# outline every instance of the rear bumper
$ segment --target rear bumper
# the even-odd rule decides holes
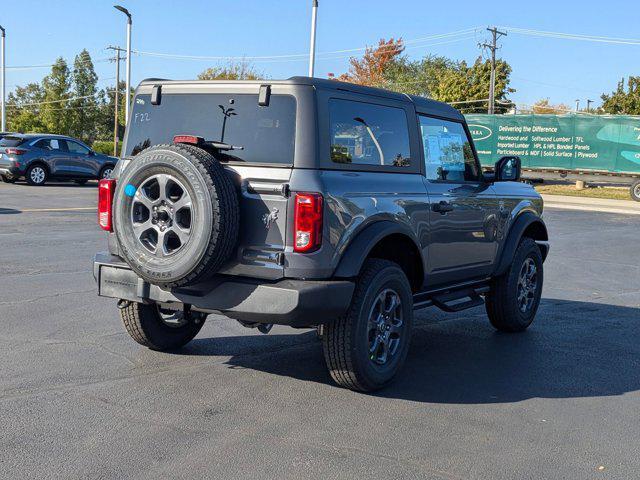
[[[98,286],[98,295],[105,297],[110,297],[144,303],[169,303],[188,304],[195,310],[221,313],[229,317],[247,322],[270,323],[301,327],[327,323],[345,313],[350,303],[354,288],[354,283],[349,281],[310,281],[290,279],[270,282],[221,275],[209,281],[189,287],[166,290],[145,281],[139,277],[120,258],[105,252],[97,254],[94,258],[93,274]]]
[[[1,165],[3,166],[0,166],[0,175],[12,177],[17,177],[22,175],[19,168],[18,167]]]

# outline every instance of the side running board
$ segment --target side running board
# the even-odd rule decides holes
[[[484,304],[484,300],[481,295],[487,293],[490,289],[488,283],[484,281],[469,285],[464,285],[456,286],[445,289],[434,290],[421,292],[414,295],[414,310],[425,308],[431,306],[435,306],[446,312],[457,312]]]

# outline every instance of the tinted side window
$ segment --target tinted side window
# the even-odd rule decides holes
[[[423,116],[420,116],[420,125],[424,151],[427,179],[455,182],[479,180],[480,174],[478,166],[472,150],[470,141],[461,123]]]
[[[41,149],[50,150],[51,148],[50,143],[48,139],[41,139],[34,144],[34,146]]]
[[[67,140],[66,141],[62,140],[67,143],[66,144],[69,152],[77,154],[85,155],[89,153],[89,149],[75,142]]]
[[[347,100],[331,99],[329,103],[331,148],[331,160],[336,163],[406,167],[410,165],[410,149],[408,125],[406,113],[403,109]]]

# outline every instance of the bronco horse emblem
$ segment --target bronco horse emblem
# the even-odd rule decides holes
[[[272,223],[277,220],[279,211],[277,208],[273,208],[271,212],[270,213],[266,213],[262,216],[262,220],[265,225],[265,229],[269,229]]]

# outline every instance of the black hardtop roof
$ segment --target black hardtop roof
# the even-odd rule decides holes
[[[417,111],[449,118],[460,120],[464,118],[460,112],[448,104],[423,97],[395,92],[379,88],[365,86],[334,80],[302,76],[294,76],[284,80],[188,80],[178,81],[152,78],[144,80],[140,83],[148,85],[179,83],[200,84],[214,83],[218,84],[231,83],[256,84],[308,85],[320,89],[344,91],[387,98],[402,101],[409,101],[413,103]]]

